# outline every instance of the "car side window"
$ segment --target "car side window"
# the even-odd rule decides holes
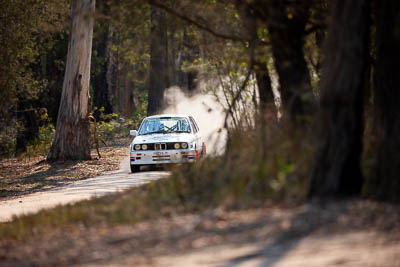
[[[192,120],[190,120],[191,126],[195,134],[196,132],[197,134],[197,129],[194,124]]]
[[[195,126],[199,132],[200,130],[195,120],[193,118],[193,121],[195,125]]]
[[[196,134],[199,130],[199,129],[196,123],[192,117],[189,117],[190,121],[191,121],[192,127],[194,130]]]

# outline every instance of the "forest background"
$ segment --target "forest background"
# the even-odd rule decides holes
[[[400,30],[400,5],[397,1],[341,0],[330,1],[320,0],[201,0],[197,1],[117,0],[47,0],[1,0],[0,31],[0,105],[0,157],[20,157],[32,153],[44,153],[49,160],[88,159],[90,146],[77,142],[66,143],[69,149],[58,147],[57,134],[65,133],[66,125],[59,113],[73,107],[60,108],[67,78],[67,59],[73,46],[74,20],[79,17],[88,23],[83,29],[90,44],[88,52],[78,58],[89,60],[89,73],[76,76],[87,81],[88,102],[78,105],[85,116],[83,120],[71,128],[88,144],[91,112],[99,123],[100,134],[106,135],[125,125],[126,129],[137,127],[144,116],[157,113],[165,109],[164,90],[172,86],[179,86],[189,94],[222,93],[225,98],[226,117],[224,127],[229,134],[224,155],[210,158],[198,166],[179,174],[185,182],[178,195],[204,195],[204,202],[211,203],[226,200],[243,203],[271,199],[302,200],[315,197],[363,196],[395,201],[400,200],[400,158],[396,153],[400,147],[400,76],[396,73],[399,64]],[[199,87],[200,81],[212,81],[213,86]],[[76,150],[74,144],[82,150],[75,154],[67,152]],[[67,89],[78,93],[79,87]],[[273,90],[275,76],[278,86]]]

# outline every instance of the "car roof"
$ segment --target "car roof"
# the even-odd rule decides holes
[[[190,115],[184,114],[157,114],[159,115],[154,115],[147,117],[146,118],[146,119],[149,118],[167,117],[182,117],[189,118]]]

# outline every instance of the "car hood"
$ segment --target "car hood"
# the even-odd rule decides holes
[[[182,133],[179,133],[175,134],[160,134],[146,135],[136,136],[132,142],[134,144],[139,144],[137,143],[143,144],[150,143],[171,142],[186,142],[190,143],[190,142],[194,141],[194,136],[191,134]]]

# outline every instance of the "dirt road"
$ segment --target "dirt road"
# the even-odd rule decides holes
[[[261,267],[297,267],[301,266],[314,267],[326,266],[365,267],[400,267],[400,250],[399,211],[397,207],[368,201],[351,201],[321,205],[306,204],[298,207],[286,208],[273,207],[250,210],[226,211],[221,209],[205,211],[201,213],[180,215],[141,222],[134,225],[123,225],[88,227],[78,227],[59,231],[20,242],[0,243],[0,266],[79,266],[86,267],[111,266],[115,267],[130,266],[170,266]]]
[[[129,168],[129,159],[125,159],[121,164],[121,168],[119,171],[89,179],[78,181],[68,186],[49,190],[32,194],[19,198],[3,201],[0,202],[0,222],[10,221],[14,215],[33,213],[45,208],[50,208],[57,205],[70,203],[93,197],[101,196],[105,194],[123,190],[133,186],[137,186],[155,180],[168,176],[168,172],[162,171],[144,171],[139,173],[131,174]]]

